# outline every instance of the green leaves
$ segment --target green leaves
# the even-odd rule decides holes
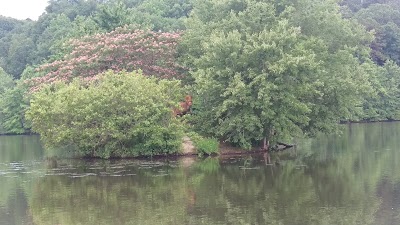
[[[400,67],[392,61],[388,61],[383,67],[376,66],[371,68],[371,81],[373,89],[372,94],[366,95],[365,100],[362,105],[362,112],[359,116],[361,120],[375,121],[384,120],[400,120],[400,101],[399,103],[400,95]]]
[[[32,123],[33,131],[40,133],[43,140],[48,147],[74,146],[77,155],[107,158],[112,157],[123,157],[143,155],[171,154],[179,151],[182,137],[182,126],[177,119],[172,118],[172,108],[175,104],[173,96],[168,95],[164,90],[168,87],[178,87],[178,81],[168,81],[158,82],[153,78],[146,78],[142,74],[122,72],[118,74],[108,72],[99,76],[97,81],[89,85],[81,80],[76,79],[69,85],[60,83],[47,87],[35,94],[31,102],[31,107],[27,113],[27,117]]]
[[[12,88],[15,84],[13,80],[12,76],[8,75],[3,69],[3,68],[0,67],[0,95],[2,95],[7,89]]]
[[[400,64],[399,50],[400,44],[400,7],[398,7],[398,3],[394,5],[385,2],[385,4],[373,4],[368,7],[357,12],[353,17],[355,19],[360,23],[364,25],[366,28],[374,33],[375,38],[371,45],[371,56],[375,63],[383,66],[387,60],[392,60],[399,64]]]
[[[25,121],[25,117],[24,115],[26,110],[28,106],[27,100],[24,95],[26,89],[20,84],[16,85],[16,86],[8,88],[4,92],[0,94],[0,133],[13,134],[19,134],[26,133],[29,129],[29,124]]]
[[[368,40],[367,33],[350,21],[341,18],[336,2],[323,2],[311,0],[277,4],[252,0],[242,1],[219,1],[209,0],[197,3],[188,22],[188,29],[183,38],[182,48],[186,50],[185,61],[194,68],[192,73],[196,82],[195,89],[202,100],[196,122],[202,126],[198,129],[206,131],[247,148],[265,137],[269,139],[282,139],[304,133],[309,134],[318,130],[327,131],[332,129],[340,118],[352,110],[354,102],[361,101],[360,91],[361,83],[369,80],[361,72],[359,59],[363,57],[360,53],[367,47],[360,44]],[[300,13],[307,10],[307,14]],[[347,94],[351,90],[352,94]]]

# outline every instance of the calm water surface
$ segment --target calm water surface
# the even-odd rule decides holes
[[[299,141],[297,149],[271,155],[251,156],[240,158],[209,158],[205,159],[185,158],[171,160],[117,160],[113,161],[99,160],[58,160],[46,157],[37,136],[0,136],[0,225],[49,224],[53,225],[102,224],[235,224],[308,225],[341,224],[345,225],[360,224],[400,224],[400,123],[364,124],[346,125],[342,135],[322,136],[314,139]]]

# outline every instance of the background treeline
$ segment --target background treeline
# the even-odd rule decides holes
[[[52,84],[54,80],[72,81],[74,77],[97,80],[95,74],[110,69],[116,72],[141,69],[145,74],[164,79],[180,79],[184,88],[176,92],[183,93],[188,91],[195,96],[196,117],[190,121],[196,131],[212,136],[221,137],[246,148],[263,139],[283,138],[300,133],[312,134],[319,131],[330,131],[336,128],[332,125],[342,121],[400,120],[400,0],[346,0],[342,1],[300,0],[295,1],[275,0],[268,1],[250,0],[197,1],[193,0],[125,0],[117,1],[95,0],[50,0],[45,12],[35,21],[0,17],[0,133],[30,133],[32,120],[26,120],[25,113],[29,109],[33,91],[39,90],[42,83]],[[59,94],[63,92],[63,88],[57,87],[51,90]],[[129,36],[139,30],[145,32],[133,37]],[[118,41],[125,35],[132,41]],[[86,51],[79,45],[83,45],[94,51]],[[108,40],[115,40],[115,44],[105,44]],[[173,101],[178,102],[179,98],[175,95]]]
[[[38,21],[26,20],[17,20],[12,18],[0,16],[0,68],[1,83],[0,92],[1,97],[0,104],[0,133],[21,133],[30,132],[30,126],[25,120],[24,114],[30,100],[23,97],[27,90],[22,81],[35,76],[41,76],[33,70],[39,65],[60,59],[69,51],[69,47],[65,44],[69,39],[82,37],[99,33],[105,33],[128,24],[139,29],[159,31],[175,31],[184,29],[183,21],[188,15],[192,6],[190,1],[166,0],[133,0],[117,1],[95,0],[50,0],[45,12],[39,17]]]

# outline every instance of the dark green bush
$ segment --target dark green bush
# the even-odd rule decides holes
[[[108,72],[99,76],[97,80],[90,83],[76,80],[69,84],[59,83],[55,85],[46,87],[33,95],[30,108],[27,112],[27,117],[32,123],[32,129],[39,134],[47,147],[67,147],[74,150],[77,155],[82,156],[107,158],[118,157],[144,156],[175,153],[180,150],[183,128],[180,121],[172,117],[172,106],[177,104],[171,95],[179,92],[180,85],[178,81],[161,81],[143,76],[139,73],[130,73],[122,72],[118,74]]]

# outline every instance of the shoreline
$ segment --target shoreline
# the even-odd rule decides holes
[[[366,120],[362,121],[339,121],[338,123],[339,125],[346,124],[361,124],[366,123],[364,124],[375,123],[387,123],[396,122],[400,122],[400,118],[399,120],[384,120],[370,121]],[[34,133],[30,132],[26,132],[28,133],[0,133],[0,136],[13,136],[30,135],[41,135],[39,134]]]
[[[282,152],[290,149],[291,148],[281,149],[270,151],[262,150],[257,147],[254,147],[248,150],[230,145],[222,142],[219,142],[218,153],[212,154],[208,156],[218,156],[227,157],[231,156],[233,157],[237,156],[258,155],[267,153]],[[185,137],[182,141],[182,151],[178,153],[167,155],[138,156],[122,157],[111,157],[106,160],[134,159],[159,159],[166,158],[164,159],[173,158],[196,157],[200,157],[192,142],[189,138]],[[381,121],[343,121],[338,124],[345,125],[359,124],[382,123],[393,123],[400,122],[400,120],[383,120]],[[33,133],[24,133],[22,134],[0,134],[0,136],[22,136],[26,135],[33,136],[40,136],[39,134]],[[74,156],[65,158],[74,159],[82,159],[86,160],[97,159],[103,159],[99,157],[85,157]],[[294,150],[297,146],[293,146]]]

